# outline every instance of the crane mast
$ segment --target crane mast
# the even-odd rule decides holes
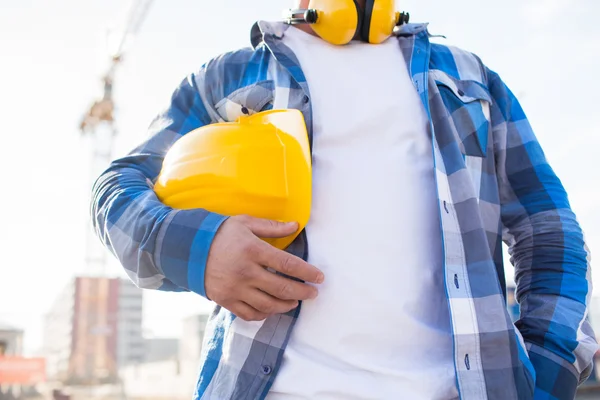
[[[125,21],[114,33],[113,50],[109,49],[109,65],[102,78],[103,89],[101,97],[92,103],[82,119],[79,128],[82,135],[88,139],[90,150],[90,173],[93,181],[108,165],[113,157],[115,143],[118,133],[114,112],[115,108],[114,89],[116,73],[123,62],[124,56],[139,32],[141,27],[147,16],[153,0],[132,0]],[[101,248],[90,226],[87,231],[85,261],[88,273],[105,276],[108,259],[107,252]]]

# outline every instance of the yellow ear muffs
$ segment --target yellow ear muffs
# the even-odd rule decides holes
[[[360,35],[362,40],[369,43],[376,44],[381,43],[391,36],[394,28],[398,23],[400,19],[400,14],[395,11],[395,0],[366,0],[365,4],[364,17]]]
[[[307,10],[289,10],[286,15],[285,22],[289,24],[307,23],[311,24],[312,29],[323,39],[335,45],[343,45],[349,43],[359,31],[362,20],[362,14],[356,0],[311,0]]]
[[[365,42],[376,44],[381,43],[392,35],[394,27],[409,22],[409,13],[394,12],[394,0],[366,0],[364,12],[355,0],[311,0],[307,9],[293,9],[286,12],[284,22],[288,24],[301,24],[306,23],[311,24],[312,29],[323,39],[335,45],[343,45],[348,43],[357,35]]]

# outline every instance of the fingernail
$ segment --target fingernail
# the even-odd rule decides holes
[[[316,283],[319,284],[320,284],[324,282],[324,275],[325,274],[321,273],[317,276]]]
[[[313,299],[314,299],[318,296],[318,292],[317,290],[313,290],[311,293],[311,294],[310,298]]]

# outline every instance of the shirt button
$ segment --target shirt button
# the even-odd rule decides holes
[[[304,104],[305,104],[309,103],[310,99],[309,97],[305,95],[303,98],[303,100]]]
[[[271,367],[267,365],[263,365],[261,368],[262,372],[264,375],[268,375],[271,374],[272,370],[272,368]]]

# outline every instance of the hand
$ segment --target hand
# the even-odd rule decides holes
[[[245,216],[236,216],[228,219],[219,229],[211,246],[205,272],[205,289],[208,298],[246,321],[261,321],[272,315],[287,312],[297,307],[300,300],[314,299],[318,294],[317,289],[310,285],[277,275],[265,269],[269,268],[304,281],[318,284],[323,282],[324,276],[321,271],[299,258],[273,247],[259,238],[281,238],[293,234],[298,228],[297,223],[284,223]]]

